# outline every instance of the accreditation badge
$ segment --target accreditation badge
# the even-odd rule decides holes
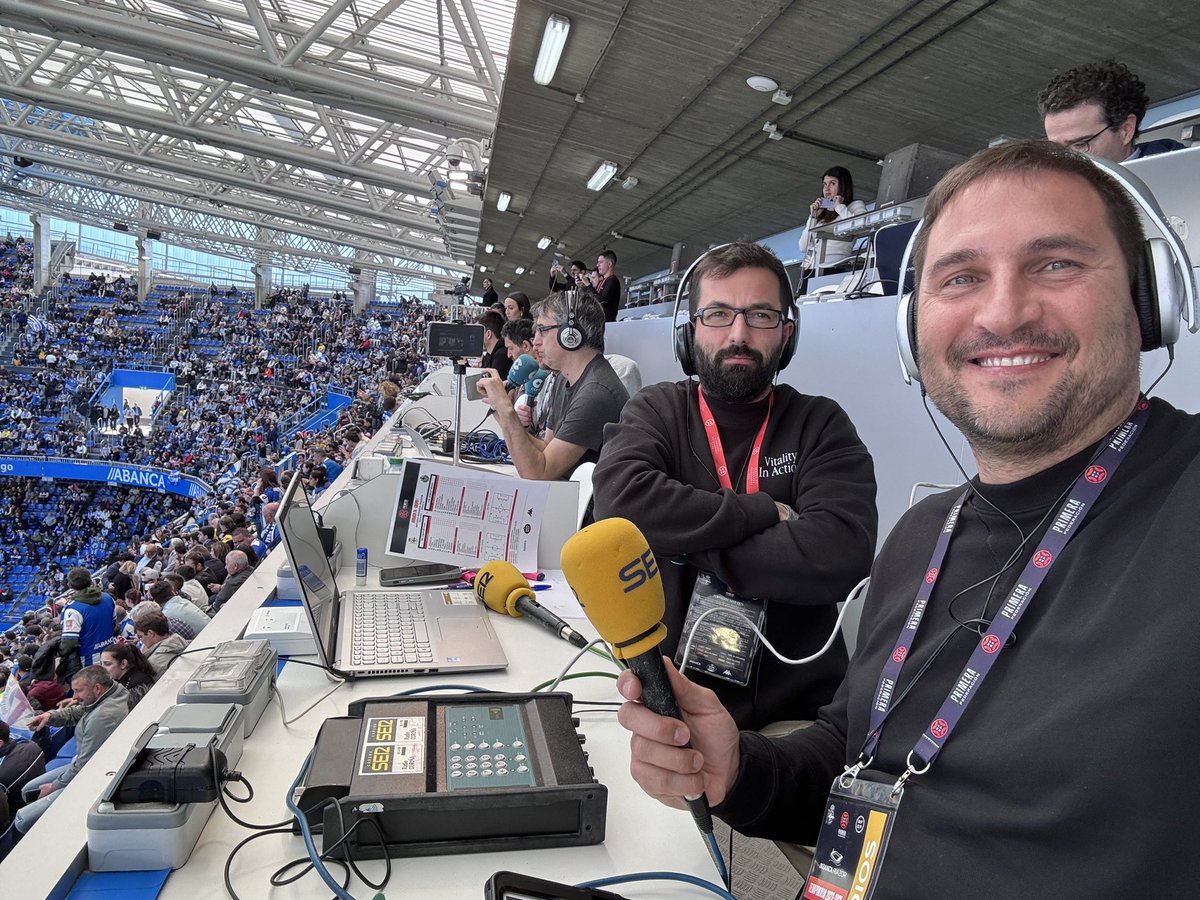
[[[751,625],[762,631],[765,625],[766,607],[763,601],[741,596],[729,590],[723,582],[710,573],[700,572],[697,577],[674,661],[680,671],[688,670],[698,672],[743,686],[749,683],[760,642]]]
[[[868,780],[868,772],[856,777],[847,773],[835,779],[829,795],[814,854],[813,862],[800,900],[869,900],[876,885],[903,789],[894,779],[884,782]]]

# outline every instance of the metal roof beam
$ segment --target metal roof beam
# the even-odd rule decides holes
[[[32,87],[14,85],[4,87],[4,92],[11,99],[131,127],[150,131],[245,154],[283,161],[309,169],[319,169],[349,180],[422,195],[429,191],[428,179],[410,173],[371,166],[344,164],[331,155],[312,152],[284,141],[255,136],[234,128],[197,126],[195,122],[201,110],[193,111],[183,123],[166,114],[44,85]],[[225,92],[214,89],[202,106],[205,111]]]
[[[109,142],[99,142],[44,128],[16,128],[0,122],[0,134],[59,147],[86,156],[101,157],[141,167],[148,167],[185,178],[200,178],[253,194],[264,192],[264,187],[250,178],[241,177],[228,169],[205,166],[197,161],[157,155],[149,157]],[[326,208],[350,216],[362,215],[362,204],[330,192],[320,195],[297,186],[275,183],[268,192],[274,197],[288,200],[305,206],[317,203]],[[431,233],[435,231],[424,218],[381,211],[373,214],[373,218],[400,228]],[[60,159],[51,164],[62,164]]]
[[[403,256],[398,248],[409,248],[419,252],[440,255],[444,247],[439,242],[419,243],[411,239],[384,234],[353,222],[329,221],[293,214],[268,202],[256,203],[223,195],[219,203],[271,219],[270,223],[259,222],[277,230],[292,232],[301,229],[300,224],[310,224],[373,242],[372,249],[391,246],[390,255]],[[121,183],[95,184],[60,175],[43,167],[36,174],[26,175],[28,179],[38,178],[78,185],[86,184],[91,189],[187,209],[187,203],[204,202],[211,199],[198,195],[190,201],[182,186],[170,188],[157,179],[132,172],[102,173],[104,177]],[[42,165],[60,168],[95,177],[97,173],[94,165],[85,160],[59,157],[22,149],[22,154]],[[134,187],[144,189],[135,192]]]
[[[309,61],[286,67],[272,63],[261,46],[257,54],[233,43],[164,24],[151,28],[134,28],[130,15],[92,6],[29,0],[0,0],[0,18],[6,26],[55,39],[73,41],[121,55],[134,55],[145,60],[181,68],[203,75],[216,75],[251,87],[271,90],[314,103],[333,103],[343,109],[405,122],[416,120],[444,127],[448,136],[482,139],[490,136],[492,116],[484,109],[461,103],[436,103],[415,95],[394,84],[373,82],[365,78],[333,72]]]

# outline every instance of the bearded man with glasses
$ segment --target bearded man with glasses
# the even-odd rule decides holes
[[[870,568],[877,528],[873,463],[847,415],[836,402],[774,384],[777,373],[794,352],[797,323],[787,273],[770,249],[739,241],[708,252],[689,273],[688,321],[678,327],[677,344],[685,372],[698,378],[645,387],[626,404],[618,423],[606,426],[604,446],[593,479],[596,518],[625,516],[644,533],[656,558],[666,595],[664,654],[679,656],[694,630],[687,675],[715,690],[740,727],[759,728],[770,723],[811,719],[831,697],[846,669],[847,653],[839,634],[828,652],[809,665],[787,667],[762,647],[742,618],[715,613],[696,623],[700,611],[719,606],[754,621],[776,649],[792,659],[816,653],[834,628],[838,604]]]

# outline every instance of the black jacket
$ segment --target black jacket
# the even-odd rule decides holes
[[[1200,420],[1155,399],[1146,431],[1056,560],[1016,628],[1016,642],[1002,653],[928,772],[908,780],[874,896],[880,900],[921,898],[1108,897],[1181,897],[1195,894],[1194,856],[1200,825],[1189,804],[1197,794],[1191,777],[1200,724],[1193,712],[1198,665],[1194,538],[1200,495]],[[830,785],[862,747],[882,667],[900,635],[947,513],[961,490],[929,497],[902,517],[879,554],[862,614],[857,651],[839,693],[812,727],[775,740],[743,731],[740,777],[717,813],[744,834],[810,843],[816,835]],[[906,660],[872,769],[894,778],[905,769],[906,757],[960,676],[980,636],[953,621],[997,614],[1057,509],[1056,499],[1087,466],[1091,450],[1014,484],[984,486],[981,493],[1007,513],[1029,539],[1013,565],[1002,567],[1022,539],[1014,525],[979,500],[964,505],[926,615]],[[907,694],[907,687],[927,663],[929,667]],[[1004,569],[993,591],[989,577]]]
[[[721,432],[737,492],[720,488],[697,404],[695,382],[647,386],[626,403],[619,423],[605,427],[603,452],[593,476],[596,519],[619,515],[633,521],[646,537],[659,563],[666,599],[664,652],[671,656],[684,638],[682,630],[698,568],[713,573],[739,594],[766,601],[765,633],[779,651],[792,659],[811,655],[825,643],[837,618],[836,604],[869,572],[877,526],[873,464],[848,417],[833,400],[800,394],[788,386],[778,387],[759,462],[759,493],[745,494],[743,473],[753,438],[765,417],[766,405],[710,403]],[[846,650],[839,634],[829,652],[809,665],[788,667],[760,648],[750,683],[745,687],[689,672],[690,677],[713,688],[742,727],[757,728],[772,721],[811,719],[833,695],[846,669]],[[797,512],[794,521],[780,522],[776,499]]]
[[[41,749],[36,744],[16,737],[0,746],[0,786],[7,791],[9,803],[14,808],[21,805],[21,789],[29,781],[45,773],[45,757]]]

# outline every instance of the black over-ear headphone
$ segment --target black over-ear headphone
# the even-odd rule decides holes
[[[1131,170],[1095,157],[1089,160],[1110,175],[1131,197],[1155,233],[1145,240],[1132,285],[1132,298],[1141,334],[1141,350],[1145,352],[1173,345],[1179,339],[1181,321],[1188,321],[1191,333],[1200,329],[1200,318],[1197,314],[1197,290],[1190,262],[1181,240],[1173,230],[1149,188]],[[917,293],[916,289],[901,297],[897,312],[897,343],[902,372],[906,382],[920,381],[916,327]],[[918,224],[901,259],[900,279],[902,283],[910,263],[910,258],[923,223]]]
[[[566,293],[566,305],[565,321],[558,326],[556,333],[557,342],[562,349],[573,352],[583,346],[584,340],[583,331],[577,326],[578,301],[577,292],[569,289]]]
[[[689,291],[693,273],[699,263],[709,255],[730,246],[731,241],[711,248],[697,258],[685,271],[676,292],[672,319],[673,323],[673,349],[675,358],[680,364],[685,375],[690,377],[696,374],[693,351],[695,325],[690,310],[682,323],[679,319],[680,309],[686,300],[690,307]],[[789,300],[784,311],[786,321],[793,321],[794,327],[791,335],[785,342],[780,356],[778,368],[784,369],[794,356],[798,342],[799,326],[798,312],[792,299],[794,295],[790,280],[785,271],[780,283]]]

